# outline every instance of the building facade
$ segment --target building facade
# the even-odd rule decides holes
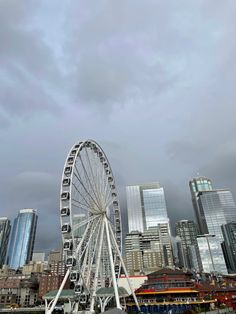
[[[10,268],[17,269],[28,263],[32,258],[33,251],[37,224],[37,214],[35,209],[23,209],[19,211],[17,218],[15,218],[12,231],[10,243],[8,252],[8,256],[7,261]]]
[[[217,272],[223,274],[228,274],[228,273],[223,253],[220,243],[215,235],[205,234],[207,235],[202,235],[197,237],[197,240],[201,259],[202,267],[202,271],[206,273],[211,273],[211,272],[215,273]]]
[[[206,224],[206,233],[212,234],[216,235],[221,243],[224,240],[222,232],[221,226],[233,221],[236,221],[236,207],[231,191],[227,189],[216,189],[218,190],[204,191],[198,193],[198,201],[199,207],[201,211],[204,215]]]
[[[231,272],[236,273],[236,222],[231,222],[221,226],[224,240],[223,245],[224,254],[227,260],[228,267],[230,271]]]
[[[204,191],[208,191],[212,190],[212,185],[211,180],[205,177],[201,176],[199,177],[193,178],[189,183],[190,190],[191,194],[193,207],[199,233],[204,234],[208,233],[204,213],[199,206],[198,199],[198,193]]]
[[[130,275],[146,273],[159,269],[165,266],[173,267],[174,263],[173,258],[172,246],[169,228],[169,223],[160,223],[155,227],[151,227],[147,230],[142,233],[137,231],[133,231],[126,236],[125,243],[125,258],[128,271]]]
[[[16,304],[20,305],[21,307],[34,306],[38,299],[38,281],[36,277],[30,276],[19,275],[15,274],[15,275],[0,278],[0,302],[1,306],[7,305]]]
[[[0,267],[2,267],[5,263],[7,251],[8,244],[10,233],[11,226],[10,224],[10,220],[5,217],[1,217],[0,220]]]
[[[184,262],[184,266],[189,269],[193,269],[198,270],[200,269],[200,257],[198,249],[197,240],[197,228],[194,222],[190,220],[181,220],[177,222],[175,227],[176,235],[177,236],[181,239],[183,256]]]
[[[128,222],[129,232],[136,230],[142,232],[146,230],[150,227],[155,227],[159,223],[164,223],[169,222],[167,212],[163,186],[162,188],[159,183],[153,183],[152,184],[129,186],[126,187],[127,204],[128,218]]]

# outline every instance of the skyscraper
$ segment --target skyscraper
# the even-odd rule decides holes
[[[8,254],[8,264],[10,268],[16,269],[20,268],[31,260],[34,246],[35,237],[37,222],[38,217],[35,209],[23,209],[19,211],[17,218],[15,218],[12,231],[11,237]]]
[[[7,250],[9,238],[11,226],[10,225],[10,220],[5,217],[1,217],[0,220],[0,267],[2,267],[2,266],[5,262]]]
[[[129,232],[136,230],[142,232],[146,230],[150,227],[156,226],[160,223],[169,223],[166,206],[163,186],[162,188],[159,183],[153,183],[151,184],[128,186],[126,188],[127,202],[128,220]]]
[[[189,220],[181,220],[176,223],[176,236],[178,236],[181,240],[185,267],[191,269],[199,269],[200,263],[200,257],[198,249],[197,240],[197,230],[196,226],[194,222]]]
[[[234,273],[236,272],[236,222],[231,222],[221,226],[224,239],[223,246],[224,255],[225,255],[227,262],[229,270]]]
[[[208,233],[204,214],[199,206],[198,201],[198,194],[199,192],[212,190],[212,185],[211,180],[205,177],[201,176],[199,177],[193,178],[189,183],[191,193],[194,212],[200,234],[203,234]]]
[[[223,274],[227,274],[228,273],[222,249],[220,244],[215,235],[212,235],[208,234],[206,235],[202,235],[197,237],[197,240],[201,259],[202,265],[202,271],[208,273],[214,272],[218,272]]]
[[[206,224],[205,229],[206,227],[205,233],[216,235],[221,242],[224,240],[222,232],[221,226],[227,223],[234,221],[236,222],[236,206],[231,192],[227,189],[217,189],[219,190],[203,191],[199,192],[197,197],[198,205],[202,214],[204,215]]]

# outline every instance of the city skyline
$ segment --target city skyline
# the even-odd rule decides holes
[[[178,3],[172,1],[140,3],[134,1],[115,3],[106,1],[95,4],[91,1],[63,2],[43,0],[37,4],[31,0],[23,0],[20,5],[18,1],[2,1],[0,16],[1,41],[0,100],[0,133],[2,148],[1,156],[2,174],[0,183],[1,215],[12,219],[20,208],[27,207],[38,208],[39,220],[36,249],[56,248],[60,241],[59,210],[60,179],[68,149],[78,140],[92,138],[99,142],[108,155],[120,193],[122,209],[125,213],[124,186],[131,184],[159,181],[164,186],[168,212],[171,220],[194,218],[187,182],[198,174],[211,178],[215,188],[229,188],[236,200],[236,174],[234,170],[236,153],[235,122],[236,109],[234,102],[236,95],[234,84],[236,53],[232,33],[236,26],[234,15],[236,3],[230,0],[226,3],[211,1],[190,2],[186,0]],[[50,230],[45,234],[44,229]]]
[[[168,217],[170,217],[173,215],[168,208],[165,207],[165,213],[167,214],[166,221],[170,226],[171,230],[172,236],[176,236],[176,232],[175,229],[176,223],[183,221],[188,221],[179,217],[175,221]],[[61,236],[60,229],[58,233],[58,238],[56,243],[54,247],[48,247],[50,246],[42,247],[39,246],[34,249],[35,252],[42,250],[48,252],[51,250],[58,249],[61,245]],[[164,190],[160,183],[148,183],[146,182],[145,184],[141,184],[132,186],[126,186],[126,188],[129,187],[133,188],[134,187],[139,187],[145,190],[155,186],[158,190],[162,190],[162,194]],[[122,212],[123,218],[122,225],[123,223],[123,241],[125,236],[129,231],[128,224],[128,211],[126,206],[126,212]],[[226,191],[230,193],[230,197],[232,198],[232,194],[229,190],[223,189],[212,189],[212,186],[210,186],[209,190],[205,189],[206,193],[209,192],[216,192],[214,191],[224,192]],[[196,224],[197,226],[197,220],[195,215],[194,214],[194,207],[192,202],[191,207],[192,215],[190,220],[189,221],[193,220]],[[193,180],[204,179],[211,181],[210,179],[203,176],[199,177],[193,178],[189,181],[189,186]],[[164,201],[164,205],[166,206],[166,200],[164,194],[163,193]],[[123,201],[127,203],[127,195]],[[40,220],[40,214],[41,213],[37,212],[37,217],[38,215]],[[8,221],[13,224],[13,219]],[[8,219],[8,217],[2,217],[2,219]],[[189,194],[191,199],[191,188]],[[36,238],[35,239],[37,243],[37,232],[36,234]],[[236,220],[230,219],[228,220],[230,221],[234,221]],[[235,200],[230,198],[231,202]],[[124,222],[124,214],[126,219]],[[24,210],[22,211],[26,210],[28,209],[22,209]],[[222,220],[223,222],[226,220]],[[209,234],[213,234],[215,233],[211,233]],[[133,228],[131,231],[134,230]],[[122,207],[121,210],[122,211]]]

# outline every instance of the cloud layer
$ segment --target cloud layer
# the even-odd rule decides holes
[[[110,160],[124,200],[124,186],[128,184],[160,181],[165,187],[169,215],[173,221],[186,217],[191,218],[193,214],[188,187],[188,180],[199,173],[211,177],[216,188],[230,187],[236,198],[234,162],[236,158],[235,125],[236,109],[235,105],[236,93],[235,85],[236,47],[234,36],[236,25],[235,16],[236,4],[234,0],[221,1],[215,0],[187,1],[118,1],[69,1],[63,2],[42,0],[39,4],[33,0],[13,1],[2,0],[0,6],[0,135],[2,150],[0,158],[2,167],[1,192],[1,215],[14,217],[21,207],[36,207],[39,211],[39,228],[36,248],[46,248],[43,226],[49,230],[48,242],[52,248],[60,242],[58,213],[60,176],[68,150],[75,141],[92,137],[102,145]],[[126,204],[122,201],[123,212]]]

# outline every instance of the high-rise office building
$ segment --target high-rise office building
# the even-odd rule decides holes
[[[205,177],[201,176],[194,178],[189,182],[190,191],[191,191],[192,200],[194,211],[195,216],[200,234],[203,234],[208,233],[204,214],[199,206],[198,201],[198,194],[199,192],[212,190],[212,185],[211,180]]]
[[[218,189],[216,190],[206,191],[202,191],[198,193],[198,205],[201,211],[204,215],[206,224],[206,233],[212,234],[217,236],[221,243],[224,240],[222,232],[221,226],[233,221],[236,221],[236,206],[231,192],[227,189]]]
[[[167,213],[164,191],[163,187],[161,187],[159,183],[153,183],[151,184],[128,186],[126,188],[128,219],[129,232],[136,230],[142,232],[146,230],[150,227],[155,227],[159,223],[168,223],[169,221]]]
[[[5,217],[1,217],[0,220],[0,267],[2,267],[5,262],[7,250],[9,238],[11,226],[10,225],[10,220]]]
[[[8,264],[10,268],[17,269],[21,267],[27,263],[32,259],[32,255],[33,251],[38,217],[35,209],[23,209],[19,211],[17,218],[15,218],[12,230],[11,237],[8,254]]]
[[[217,272],[224,274],[228,273],[221,245],[215,235],[205,234],[207,235],[202,235],[197,237],[197,240],[201,259],[202,265],[202,271],[206,273]]]
[[[176,223],[175,229],[176,227],[176,236],[177,236],[181,239],[183,254],[184,261],[184,265],[186,268],[193,269],[197,269],[198,271],[201,262],[200,260],[200,256],[198,251],[197,238],[197,230],[196,226],[194,222],[189,220],[181,220]]]
[[[236,271],[236,222],[231,222],[221,226],[224,240],[223,245],[223,250],[227,264],[229,271],[235,273]]]
[[[160,223],[155,227],[151,227],[147,230],[142,233],[138,231],[133,231],[126,236],[125,241],[125,246],[126,264],[130,275],[131,274],[137,273],[148,272],[153,271],[165,266],[173,267],[173,256],[170,233],[169,232],[169,223]]]

